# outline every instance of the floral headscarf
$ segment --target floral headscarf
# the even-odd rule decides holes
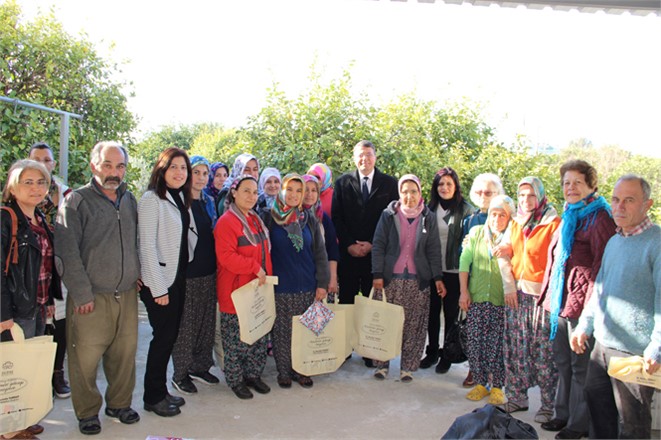
[[[220,191],[214,185],[214,180],[216,173],[220,168],[224,168],[229,176],[229,171],[228,166],[221,162],[216,162],[211,165],[209,169],[209,181],[204,191],[215,200],[217,196]]]
[[[248,220],[236,205],[230,191],[228,195],[228,199],[230,202],[228,212],[230,212],[238,218],[242,225],[243,229],[243,235],[245,236],[252,246],[257,246],[260,241],[260,237],[254,234],[248,224]],[[253,209],[251,209],[248,214],[256,228],[258,229],[258,234],[264,234],[269,252],[271,248],[270,236],[269,238],[268,230],[263,222]],[[247,175],[243,175],[236,178],[230,188],[236,190],[242,181],[247,180],[251,180],[257,182],[253,176]]]
[[[303,204],[303,208],[307,210],[313,214],[321,221],[323,218],[323,211],[321,206],[320,195],[321,191],[320,190],[320,185],[319,180],[315,176],[308,174],[302,176],[305,183],[312,182],[316,185],[318,194],[317,200],[313,205],[309,205]]]
[[[320,194],[327,190],[331,188],[332,184],[332,173],[330,168],[326,164],[322,163],[316,163],[311,166],[307,172],[307,174],[312,175],[318,178],[320,187]]]
[[[302,177],[298,174],[294,173],[289,173],[283,179],[282,184],[282,188],[277,197],[271,209],[271,213],[274,221],[285,229],[296,251],[299,252],[303,249],[303,240],[302,229],[307,219],[306,211],[302,209],[303,196],[300,203],[297,207],[290,207],[285,203],[286,191],[288,184],[292,181],[296,181],[300,182],[304,190],[305,183]]]
[[[546,197],[544,185],[539,178],[532,176],[525,177],[519,182],[518,187],[520,189],[522,185],[531,185],[537,200],[536,204],[532,212],[524,212],[521,208],[520,204],[517,205],[517,220],[522,226],[522,230],[525,237],[527,237],[542,219],[546,211],[550,206]]]

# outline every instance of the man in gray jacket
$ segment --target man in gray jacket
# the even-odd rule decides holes
[[[137,244],[137,201],[123,182],[129,155],[120,144],[113,142],[99,142],[92,150],[90,163],[93,177],[90,183],[68,195],[59,209],[55,233],[56,264],[68,289],[66,315],[68,363],[73,405],[82,434],[97,434],[102,430],[98,416],[103,400],[96,383],[98,365],[102,358],[108,386],[106,393],[106,416],[117,418],[126,425],[140,421],[140,415],[131,408],[132,395],[135,384],[135,360],[138,330],[137,297],[137,283],[140,272]]]

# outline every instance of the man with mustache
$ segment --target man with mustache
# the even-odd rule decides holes
[[[137,201],[123,182],[129,155],[119,143],[106,141],[97,143],[92,150],[90,163],[93,177],[90,183],[68,195],[59,209],[55,237],[55,253],[61,264],[59,268],[64,282],[68,288],[68,294],[66,315],[70,381],[73,407],[79,422],[79,430],[84,434],[97,434],[102,430],[98,414],[103,402],[96,383],[98,365],[102,358],[108,386],[105,394],[106,402],[105,414],[125,424],[133,424],[140,420],[139,414],[131,408],[132,395],[135,384],[135,362],[138,328],[137,301],[137,283],[140,272],[137,242]]]

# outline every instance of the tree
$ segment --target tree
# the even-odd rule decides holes
[[[52,13],[38,17],[32,22],[24,23],[21,19],[21,10],[14,0],[9,0],[0,5],[0,93],[6,96],[82,115],[83,121],[72,119],[69,150],[69,183],[76,186],[89,180],[89,151],[98,140],[111,139],[130,144],[131,133],[137,125],[135,117],[127,108],[126,90],[130,85],[115,79],[114,75],[120,71],[117,65],[98,56],[92,43],[87,40],[85,35],[76,37],[67,34]],[[45,141],[49,143],[57,156],[59,144],[59,116],[41,111],[3,104],[0,109],[2,115],[0,121],[0,179],[4,180],[9,167],[15,160],[27,157],[30,144],[38,141]]]

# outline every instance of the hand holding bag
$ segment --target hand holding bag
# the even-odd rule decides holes
[[[25,339],[23,331],[15,322],[11,329],[13,341],[0,343],[0,434],[22,430],[37,423],[46,416],[53,406],[51,381],[55,355],[57,345],[52,340],[52,336],[42,336]]]
[[[292,359],[292,368],[301,375],[310,376],[335,372],[342,365],[345,359],[345,311],[336,311],[333,318],[329,320],[321,332],[317,334],[305,326],[300,320],[301,315],[293,316],[292,321],[292,343],[291,347]]]
[[[240,340],[245,343],[251,345],[270,332],[275,321],[275,308],[274,285],[278,284],[278,278],[273,276],[266,276],[266,282],[261,286],[257,283],[260,281],[256,278],[232,292],[231,296],[236,310],[239,323],[240,333]]]
[[[361,295],[355,296],[354,315],[354,327],[357,339],[354,349],[359,355],[371,359],[384,362],[395,358],[400,355],[402,343],[404,318],[404,310],[402,306],[387,303],[385,289],[382,290],[382,301],[373,299],[374,289],[372,289],[368,298]]]

